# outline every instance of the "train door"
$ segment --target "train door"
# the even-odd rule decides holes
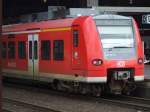
[[[73,35],[72,38],[72,69],[73,69],[77,70],[81,68],[81,57],[80,54],[81,56],[79,44],[80,43],[79,40],[79,32],[80,34],[79,29],[78,27],[73,27],[72,34]]]
[[[28,37],[28,70],[29,74],[33,76],[33,79],[35,79],[38,74],[39,65],[37,64],[39,64],[38,59],[38,34],[29,34]]]

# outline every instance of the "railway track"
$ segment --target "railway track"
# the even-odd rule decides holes
[[[150,105],[150,99],[142,98],[140,97],[128,96],[121,95],[120,98],[125,99],[125,100],[128,99],[128,101],[131,100],[135,102],[139,102],[145,104]]]
[[[7,109],[4,109],[3,107],[2,112],[13,112]]]
[[[143,110],[149,112],[150,110],[150,99],[148,99],[137,97],[128,96],[120,95],[109,95],[103,96],[98,98],[94,97],[88,95],[84,96],[80,94],[70,94],[63,92],[61,92],[53,90],[49,90],[48,88],[44,88],[44,89],[40,87],[40,88],[35,87],[35,88],[30,86],[30,87],[25,86],[25,87],[18,85],[15,87],[19,88],[24,89],[30,90],[29,89],[33,91],[34,93],[34,91],[38,92],[37,91],[41,92],[45,94],[54,95],[60,95],[66,97],[70,97],[72,99],[77,99],[86,101],[90,101],[100,103],[104,103],[109,104],[116,105],[129,108],[135,109],[140,110],[138,109]],[[61,112],[59,111],[51,110],[50,112],[52,111],[53,112]],[[13,87],[16,86],[13,83]],[[28,104],[32,106],[34,104]],[[36,107],[39,108],[40,108],[40,106]],[[11,86],[12,87],[11,85],[8,86]]]
[[[13,105],[17,106],[15,107],[20,106],[26,109],[27,111],[27,109],[30,110],[32,111],[30,112],[61,112],[61,111],[53,109],[47,107],[41,106],[34,104],[24,101],[16,100],[18,99],[6,98],[7,97],[3,98],[3,102],[11,105]],[[13,110],[11,110],[3,107],[3,111],[6,112],[16,112]]]
[[[142,110],[147,111],[149,112],[150,110],[150,99],[148,99],[137,97],[128,96],[120,95],[112,95],[108,96],[102,97],[102,99],[100,99],[109,103],[115,104],[121,106],[130,107],[131,108],[138,109]]]

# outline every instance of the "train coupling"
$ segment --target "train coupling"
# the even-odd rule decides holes
[[[130,71],[115,71],[113,75],[114,79],[117,80],[125,80],[129,79],[131,75],[130,76]]]

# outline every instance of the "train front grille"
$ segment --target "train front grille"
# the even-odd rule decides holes
[[[108,80],[111,80],[112,78],[116,80],[130,80],[134,79],[135,69],[133,68],[110,68],[112,69],[107,69],[107,74]]]

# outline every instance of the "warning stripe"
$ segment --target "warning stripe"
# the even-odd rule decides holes
[[[18,34],[31,33],[45,32],[52,31],[64,31],[71,30],[71,27],[66,27],[62,28],[50,28],[39,30],[23,31],[13,32],[6,32],[2,33],[3,35],[14,34]]]
[[[55,31],[62,31],[71,30],[71,27],[67,27],[63,28],[53,28],[43,29],[42,32]]]

